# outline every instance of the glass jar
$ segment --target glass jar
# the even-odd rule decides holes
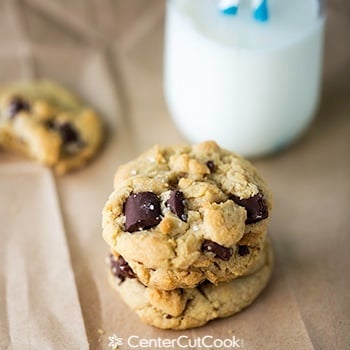
[[[243,2],[236,16],[225,16],[218,11],[217,2],[213,0],[168,0],[166,21],[164,86],[167,105],[178,128],[190,142],[198,142],[208,139],[216,140],[221,146],[249,157],[264,155],[283,148],[301,135],[313,119],[319,103],[323,50],[324,25],[323,2],[315,0],[269,0],[269,20],[263,23],[255,21],[252,16],[249,1]]]

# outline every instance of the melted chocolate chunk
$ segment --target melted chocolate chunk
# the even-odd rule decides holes
[[[215,170],[215,163],[211,160],[210,160],[206,162],[206,164],[212,174]]]
[[[211,252],[215,254],[215,257],[222,259],[220,260],[228,261],[231,257],[233,253],[233,252],[231,248],[227,248],[218,244],[217,243],[210,240],[204,240],[203,244],[202,242],[201,250],[205,252]]]
[[[46,120],[44,124],[45,124],[46,128],[50,129],[51,130],[56,129],[56,125],[54,121],[51,119],[47,120]]]
[[[8,106],[8,111],[10,119],[11,118],[15,117],[16,114],[21,111],[28,111],[30,110],[30,106],[28,102],[22,98],[17,96],[10,101],[10,102]]]
[[[114,276],[119,278],[122,282],[127,278],[136,278],[135,274],[130,267],[123,257],[121,255],[117,260],[114,256],[114,255],[110,254],[110,264],[111,270]]]
[[[76,130],[70,123],[66,122],[61,124],[55,120],[49,119],[44,124],[47,129],[55,131],[59,133],[62,139],[63,143],[63,151],[68,154],[72,155],[78,152],[81,148],[85,146],[85,144],[80,138],[79,134]]]
[[[80,141],[79,135],[75,128],[69,123],[67,122],[57,126],[57,129],[61,136],[63,141],[65,144],[74,143],[79,143]]]
[[[250,224],[255,223],[267,218],[268,216],[268,210],[263,196],[260,191],[259,193],[252,197],[245,199],[241,199],[234,195],[230,195],[230,199],[240,206],[242,206],[246,209],[247,213],[247,215],[246,224]]]
[[[157,225],[161,220],[161,214],[160,203],[157,195],[152,192],[138,192],[140,193],[131,194],[127,199],[124,205],[124,213],[126,218],[125,225],[125,230],[131,233],[139,230],[148,229]]]
[[[177,190],[175,190],[170,193],[170,197],[169,198],[166,202],[166,206],[170,208],[171,212],[178,216],[182,221],[186,221],[187,220],[187,216],[185,213],[185,200],[184,196],[182,192]]]
[[[238,255],[240,256],[244,256],[248,254],[249,254],[249,250],[248,246],[244,245],[239,245],[238,248]]]

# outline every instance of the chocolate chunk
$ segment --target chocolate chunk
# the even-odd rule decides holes
[[[215,163],[211,160],[210,160],[206,162],[206,164],[212,174],[215,170]]]
[[[122,282],[127,278],[136,278],[135,274],[130,267],[123,257],[121,255],[117,260],[114,256],[114,255],[110,254],[110,264],[111,270],[114,276],[119,278]]]
[[[44,124],[46,128],[50,129],[51,130],[56,129],[56,125],[54,121],[51,119],[47,120],[46,120]]]
[[[239,245],[238,248],[238,255],[240,256],[244,256],[248,254],[249,254],[249,250],[248,246],[244,245]]]
[[[63,123],[57,126],[57,129],[61,136],[63,141],[65,144],[74,143],[79,143],[79,135],[75,128],[69,123],[67,122],[65,123]]]
[[[247,213],[247,215],[246,224],[250,224],[255,223],[267,218],[268,216],[268,209],[265,202],[264,198],[261,192],[259,192],[259,193],[252,197],[245,199],[241,199],[237,196],[233,195],[230,196],[230,199],[240,206],[242,206],[246,209]]]
[[[80,138],[79,134],[76,130],[71,124],[67,122],[63,123],[60,123],[52,119],[48,119],[44,124],[47,129],[55,131],[59,133],[63,141],[63,151],[68,154],[74,154],[78,152],[81,148],[85,146],[85,144]]]
[[[29,103],[22,98],[17,96],[15,96],[10,102],[8,106],[8,109],[9,117],[12,118],[19,112],[22,111],[28,111],[30,110],[30,106]]]
[[[131,194],[127,199],[124,205],[124,213],[126,218],[125,225],[125,230],[131,233],[139,230],[148,229],[157,225],[161,220],[161,214],[160,203],[157,195],[152,192],[138,192],[140,193]]]
[[[170,193],[170,197],[169,198],[166,202],[166,206],[170,208],[171,212],[178,216],[182,221],[186,221],[187,220],[187,216],[185,213],[185,200],[184,196],[182,192],[177,190],[175,190]]]
[[[203,244],[202,242],[201,250],[205,252],[211,252],[215,254],[215,257],[222,259],[220,260],[228,261],[231,257],[233,253],[233,252],[231,248],[227,248],[218,244],[217,243],[210,240],[204,240]]]

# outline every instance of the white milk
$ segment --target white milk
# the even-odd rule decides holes
[[[169,0],[167,10],[165,52],[165,93],[169,109],[178,127],[191,142],[198,142],[207,139],[215,139],[224,147],[247,156],[262,155],[282,148],[301,134],[310,123],[317,107],[320,89],[324,19],[319,16],[318,2],[314,0],[269,0],[270,20],[264,24],[253,20],[249,1],[241,1],[242,5],[237,16],[224,16],[218,12],[215,0]]]

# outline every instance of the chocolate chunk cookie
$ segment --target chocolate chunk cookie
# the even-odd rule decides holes
[[[62,174],[85,165],[89,159],[95,155],[100,146],[103,136],[101,121],[94,111],[85,106],[61,86],[48,81],[39,81],[28,83],[16,83],[0,88],[0,148],[23,154],[53,168],[58,174]]]
[[[111,284],[119,293],[126,304],[137,313],[143,322],[159,328],[168,329],[185,329],[202,326],[209,321],[217,318],[228,317],[238,312],[252,303],[266,286],[271,274],[273,262],[272,251],[268,243],[263,251],[264,257],[263,265],[256,271],[249,275],[214,285],[209,282],[205,282],[196,288],[182,289],[175,289],[170,291],[166,291],[144,286],[133,276],[130,278],[118,277],[113,271],[113,264],[110,265],[112,269],[109,274]]]
[[[263,249],[266,241],[267,226],[271,211],[271,195],[265,184],[251,163],[237,155],[221,148],[215,142],[210,141],[192,146],[153,147],[135,160],[120,167],[115,175],[115,189],[107,202],[103,211],[103,236],[112,249],[124,258],[138,278],[144,285],[163,290],[171,290],[179,288],[193,288],[206,280],[215,284],[250,274],[260,268],[264,261]]]

